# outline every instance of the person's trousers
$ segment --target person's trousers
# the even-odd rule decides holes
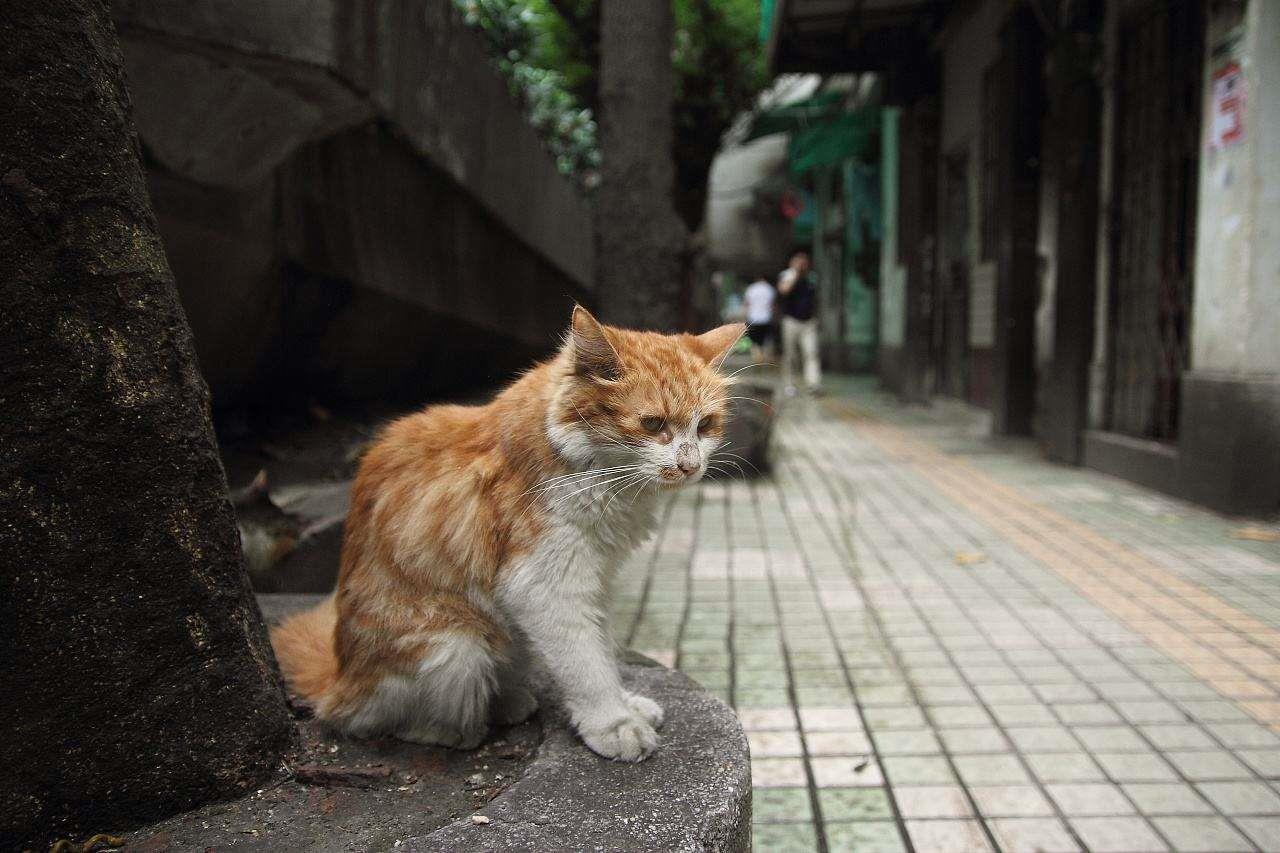
[[[818,328],[816,319],[800,320],[785,316],[781,319],[782,341],[782,357],[781,364],[784,387],[788,388],[794,385],[793,376],[797,349],[802,360],[804,380],[807,387],[812,391],[820,386],[821,379],[820,364],[818,354]]]

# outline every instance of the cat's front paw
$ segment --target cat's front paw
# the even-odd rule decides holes
[[[591,750],[604,757],[616,760],[631,762],[639,762],[650,756],[658,747],[658,737],[653,726],[642,715],[634,713],[611,724],[597,728],[580,728],[580,734],[583,740]]]
[[[654,729],[660,729],[664,721],[664,709],[655,701],[637,693],[627,693],[625,699],[627,705],[632,711],[645,719]]]

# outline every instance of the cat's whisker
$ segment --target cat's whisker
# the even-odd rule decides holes
[[[738,369],[724,376],[724,380],[731,380],[746,370],[757,367],[772,366],[777,366],[773,363],[769,362],[761,362],[757,363],[753,362]]]
[[[729,396],[724,398],[727,400],[738,400],[754,402],[763,406],[768,406],[769,404],[763,401],[753,397],[739,396]]]
[[[537,484],[532,488],[520,495],[521,497],[534,492],[544,492],[557,487],[569,485],[575,482],[579,482],[587,478],[633,470],[637,467],[634,463],[606,468],[596,469],[580,472],[574,472],[545,479]]]
[[[581,493],[594,488],[598,488],[634,476],[634,474],[626,474],[598,483],[592,483],[584,487],[579,488],[567,495],[558,498],[550,504],[551,508],[558,508],[564,505],[566,501]]]
[[[727,445],[719,449],[712,455],[717,455],[731,457],[740,461],[748,466],[758,475],[762,473],[758,467],[747,458],[735,453],[729,452],[726,448],[734,445]]]
[[[583,424],[609,442],[613,444],[635,453],[639,453],[639,448],[629,445],[618,439],[610,436],[605,433],[586,420],[579,409],[576,404],[571,401],[570,404],[573,408],[578,418]]]
[[[634,475],[631,481],[623,483],[614,490],[608,500],[604,505],[601,511],[601,515],[602,519],[616,499],[623,494],[625,490],[638,483],[642,485],[649,479],[647,472],[641,471]]]

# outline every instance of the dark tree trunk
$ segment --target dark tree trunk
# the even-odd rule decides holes
[[[681,325],[682,275],[680,259],[686,233],[673,207],[674,184],[672,110],[674,80],[671,59],[673,16],[670,0],[601,0],[601,123],[602,178],[597,197],[598,277],[602,320],[624,325],[673,331]]]
[[[0,0],[0,385],[0,700],[4,757],[0,764],[0,848],[46,843],[51,837],[120,829],[247,789],[274,773],[293,738],[270,648],[244,573],[236,529],[209,421],[208,399],[144,185],[118,43],[105,0]]]

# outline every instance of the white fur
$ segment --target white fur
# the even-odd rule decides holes
[[[466,634],[442,632],[432,636],[433,651],[421,661],[417,673],[412,676],[388,676],[378,685],[373,695],[347,723],[346,729],[359,736],[390,732],[402,739],[422,743],[469,748],[478,744],[486,732],[489,701],[496,689],[498,661],[484,643]]]
[[[615,643],[608,624],[607,591],[614,569],[653,529],[657,492],[666,482],[662,473],[675,471],[681,446],[696,453],[698,467],[678,482],[692,482],[701,477],[717,441],[697,435],[697,417],[689,424],[671,424],[673,439],[667,445],[654,440],[637,449],[620,447],[585,426],[548,423],[548,436],[559,454],[577,473],[629,465],[634,469],[597,476],[569,477],[544,492],[552,521],[535,550],[504,574],[496,591],[499,605],[519,627],[555,679],[574,725],[589,748],[606,757],[629,761],[643,760],[657,748],[656,728],[663,723],[662,709],[655,702],[624,690],[618,670]]]

